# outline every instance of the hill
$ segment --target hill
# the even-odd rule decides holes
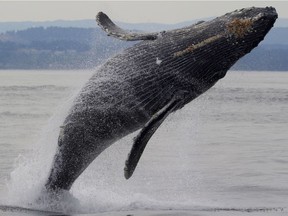
[[[33,28],[42,27],[46,28],[51,27],[61,27],[66,28],[70,27],[81,28],[93,28],[98,27],[94,19],[88,19],[86,20],[70,20],[72,21],[64,20],[60,20],[40,22],[31,21],[17,22],[0,22],[0,33],[4,33],[8,31],[14,31],[25,30],[29,28]],[[171,29],[187,26],[197,22],[201,20],[209,20],[214,17],[207,17],[209,18],[204,18],[187,21],[174,24],[151,23],[133,23],[115,22],[120,26],[129,29],[137,29],[143,31],[155,31]],[[288,19],[280,18],[275,22],[275,27],[288,28]]]
[[[50,27],[46,28],[40,27],[17,31],[10,31],[0,35],[0,69],[85,69],[94,67],[106,58],[127,47],[131,43],[127,43],[105,36],[107,35],[98,28],[79,28],[71,27],[67,28],[57,27]]]
[[[105,59],[136,43],[134,42],[126,42],[120,41],[111,37],[107,37],[105,33],[97,27],[93,28],[65,27],[37,27],[23,30],[14,31],[10,31],[0,34],[0,69],[85,69],[92,68],[99,64]],[[259,47],[243,58],[234,66],[234,70],[277,70],[288,71],[288,28],[273,28]],[[160,26],[155,26],[155,28],[160,28]]]

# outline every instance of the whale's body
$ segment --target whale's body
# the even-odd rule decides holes
[[[76,98],[73,105],[60,130],[58,148],[46,186],[48,191],[69,190],[76,179],[98,155],[117,140],[137,130],[143,128],[135,140],[125,168],[125,177],[130,178],[149,139],[169,114],[179,109],[209,89],[220,79],[224,77],[228,69],[240,58],[256,47],[272,27],[277,17],[277,13],[274,8],[268,7],[266,8],[250,8],[234,11],[211,21],[203,22],[184,28],[165,32],[148,34],[128,33],[113,24],[105,14],[99,12],[98,21],[102,28],[111,35],[126,40],[144,40],[112,58],[102,65],[86,84]]]

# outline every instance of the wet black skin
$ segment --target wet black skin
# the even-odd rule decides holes
[[[83,88],[75,100],[60,130],[58,147],[48,179],[45,186],[48,191],[69,190],[76,179],[98,155],[117,140],[143,127],[151,117],[167,104],[175,95],[181,97],[181,101],[173,111],[178,110],[209,89],[220,79],[224,77],[229,69],[235,62],[255,48],[272,27],[278,15],[273,7],[265,8],[250,8],[227,14],[210,21],[175,30],[164,32],[154,40],[147,40],[140,42],[109,60],[98,69]],[[238,19],[254,20],[245,31],[244,35],[233,32],[230,27]],[[157,57],[161,62],[156,63]]]

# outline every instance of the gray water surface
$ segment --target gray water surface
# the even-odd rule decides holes
[[[58,209],[75,214],[86,213],[104,215],[114,214],[123,215],[130,211],[135,215],[232,215],[245,215],[249,212],[231,211],[199,211],[207,208],[228,209],[237,209],[280,208],[285,212],[288,202],[288,73],[268,72],[231,72],[213,88],[168,118],[151,139],[132,178],[128,181],[124,179],[123,170],[126,157],[131,147],[135,133],[114,144],[91,164],[75,183],[69,196],[59,203]],[[47,177],[56,147],[59,128],[75,94],[91,75],[91,71],[0,71],[0,205],[30,206],[37,197]],[[252,215],[282,215],[277,211],[263,212],[255,211]],[[0,215],[10,215],[11,212],[5,213],[0,211]],[[35,215],[29,211],[26,215]]]

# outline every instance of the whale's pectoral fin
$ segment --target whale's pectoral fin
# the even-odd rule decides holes
[[[106,14],[102,12],[99,12],[96,17],[96,21],[101,28],[110,35],[119,39],[128,41],[145,40],[154,40],[158,38],[159,33],[143,33],[131,32],[123,29],[114,24]]]
[[[146,124],[134,140],[134,143],[131,150],[125,163],[124,174],[125,178],[128,179],[131,177],[135,169],[144,150],[149,140],[152,136],[169,114],[175,110],[175,108],[182,104],[182,100],[183,98],[178,97],[174,97],[171,101],[152,117]]]

